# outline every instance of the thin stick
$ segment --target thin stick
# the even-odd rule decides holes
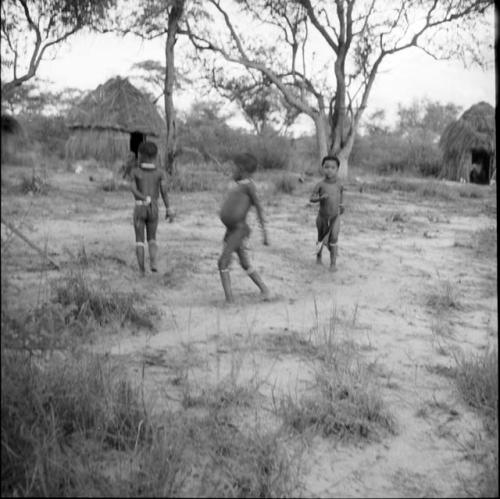
[[[1,217],[1,223],[2,223],[15,234],[28,244],[32,248],[45,258],[46,258],[48,262],[54,266],[58,271],[61,267],[52,259],[48,256],[47,252],[43,250],[37,246],[32,242],[10,223],[5,221],[3,217]]]

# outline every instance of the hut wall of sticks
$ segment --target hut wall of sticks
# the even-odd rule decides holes
[[[462,114],[458,120],[452,123],[444,130],[439,143],[443,156],[443,161],[441,173],[441,177],[450,180],[481,183],[486,184],[496,177],[495,123],[495,108],[484,101],[474,105]]]
[[[165,134],[166,124],[155,105],[126,78],[115,77],[100,85],[96,89],[85,96],[69,113],[66,121],[71,133],[65,147],[66,161],[70,163],[76,160],[93,159],[104,166],[113,167],[116,163],[124,162],[131,151],[137,154],[137,146],[144,140],[155,142],[159,147],[158,166],[163,165],[164,151],[162,138]]]

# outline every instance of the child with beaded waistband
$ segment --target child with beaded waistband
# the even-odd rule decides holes
[[[250,154],[246,153],[234,157],[234,162],[233,178],[237,184],[229,192],[221,207],[220,218],[226,228],[223,251],[218,261],[218,266],[226,300],[229,303],[233,302],[229,271],[229,267],[233,252],[237,253],[241,265],[255,284],[259,287],[264,300],[270,300],[270,294],[268,289],[261,279],[258,273],[251,267],[248,257],[246,243],[251,231],[245,219],[251,207],[255,206],[259,223],[263,233],[263,242],[265,246],[269,244],[267,237],[262,207],[257,196],[256,187],[252,177],[257,167],[257,159]]]
[[[335,156],[325,156],[322,160],[322,167],[324,174],[324,179],[316,185],[310,198],[310,202],[314,203],[319,202],[320,204],[316,223],[318,234],[318,240],[316,250],[316,262],[321,265],[321,255],[324,244],[327,244],[330,252],[330,271],[336,271],[337,245],[340,227],[340,215],[344,213],[343,200],[343,187],[338,180],[339,159]]]
[[[139,145],[139,165],[131,171],[130,189],[135,199],[135,204],[133,216],[136,244],[136,255],[141,274],[145,275],[145,253],[144,230],[146,234],[149,252],[150,268],[152,272],[157,272],[157,266],[156,262],[157,252],[156,234],[158,223],[158,198],[160,193],[166,209],[166,218],[170,218],[174,215],[169,207],[169,200],[167,195],[165,174],[155,166],[158,150],[155,143],[146,141]]]

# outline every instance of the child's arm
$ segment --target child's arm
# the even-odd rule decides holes
[[[329,196],[326,194],[324,194],[320,195],[320,191],[321,183],[320,181],[315,187],[312,194],[310,198],[310,202],[314,203],[318,202],[322,199],[324,199]]]
[[[343,198],[344,187],[341,184],[340,189],[340,196],[339,209],[339,213],[342,214],[344,213]]]
[[[248,185],[248,190],[251,201],[254,206],[255,206],[259,223],[261,227],[263,234],[263,241],[264,245],[269,245],[269,243],[265,226],[265,221],[262,207],[258,198],[256,188],[254,182],[250,182],[246,185]]]
[[[131,176],[131,180],[129,186],[131,191],[136,199],[144,201],[147,201],[148,196],[143,195],[137,188],[135,174],[134,170],[133,169]]]

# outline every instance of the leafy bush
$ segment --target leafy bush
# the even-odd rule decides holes
[[[41,149],[40,153],[46,157],[55,157],[63,160],[65,156],[65,145],[69,135],[69,130],[65,123],[65,118],[61,115],[48,115],[33,113],[18,117],[20,122],[25,130],[30,142],[34,142],[40,145]]]
[[[272,169],[282,170],[288,168],[291,152],[291,147],[289,139],[278,135],[270,135],[266,136],[254,137],[256,143],[253,152],[259,161],[259,165],[263,170]]]

